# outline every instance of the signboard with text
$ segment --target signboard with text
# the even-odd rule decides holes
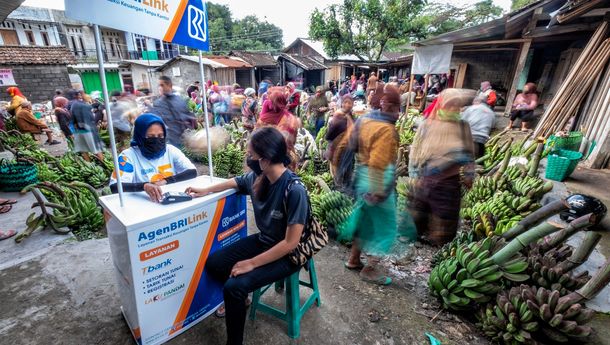
[[[12,86],[17,85],[15,81],[13,76],[12,69],[0,69],[0,87],[3,86]]]
[[[179,44],[204,51],[209,51],[209,34],[207,26],[207,11],[205,2],[198,0],[71,0],[65,0],[66,15],[71,18],[100,25],[165,41]]]

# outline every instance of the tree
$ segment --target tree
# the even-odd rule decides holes
[[[517,10],[537,1],[538,0],[512,0],[511,9],[512,11]]]
[[[418,21],[418,25],[424,27],[425,34],[421,38],[428,38],[448,32],[461,29],[472,26],[481,24],[494,19],[502,15],[503,11],[501,7],[494,5],[492,0],[483,0],[469,7],[460,7],[447,3],[432,3],[427,6],[423,14]]]
[[[278,27],[265,21],[261,21],[254,15],[247,16],[242,19],[234,20],[228,6],[209,3],[207,4],[208,16],[208,28],[210,35],[210,50],[215,53],[227,53],[231,50],[279,50],[283,47],[282,34],[282,30]]]
[[[378,61],[391,40],[398,40],[407,37],[416,37],[421,35],[423,28],[414,24],[424,8],[427,0],[344,0],[343,4],[329,6],[323,10],[315,9],[310,18],[310,24],[309,35],[311,39],[322,41],[326,53],[332,58],[336,58],[340,55],[347,54],[352,54],[364,61]]]

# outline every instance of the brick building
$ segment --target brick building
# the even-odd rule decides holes
[[[54,47],[18,46],[0,46],[0,69],[6,69],[11,71],[15,82],[25,96],[32,102],[36,103],[49,101],[52,97],[56,89],[69,88],[71,85],[68,73],[68,69],[67,65],[75,62],[73,56],[67,48],[59,46]],[[10,100],[10,97],[3,91],[0,95],[0,100]]]

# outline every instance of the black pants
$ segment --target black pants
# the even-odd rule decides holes
[[[534,119],[534,111],[532,110],[513,110],[510,115],[510,121],[514,121],[518,118],[519,118],[524,122],[528,122]]]
[[[474,142],[474,151],[475,159],[481,158],[485,153],[485,144],[476,142]]]
[[[270,246],[260,241],[257,233],[247,237],[231,245],[212,254],[207,260],[206,269],[211,276],[224,284],[223,293],[226,313],[227,345],[242,345],[243,339],[244,327],[247,309],[246,300],[248,293],[284,278],[298,271],[300,267],[292,263],[287,256],[261,267],[257,268],[250,272],[236,277],[230,277],[230,273],[234,265],[240,261],[250,259],[268,250]]]

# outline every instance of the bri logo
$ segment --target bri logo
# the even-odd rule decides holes
[[[145,275],[152,273],[160,269],[165,268],[171,265],[172,263],[172,259],[170,258],[158,264],[144,267],[142,269],[142,274]]]
[[[207,25],[206,14],[203,10],[192,5],[189,5],[187,11],[188,9],[188,33],[191,38],[204,42],[208,41],[207,40]]]

